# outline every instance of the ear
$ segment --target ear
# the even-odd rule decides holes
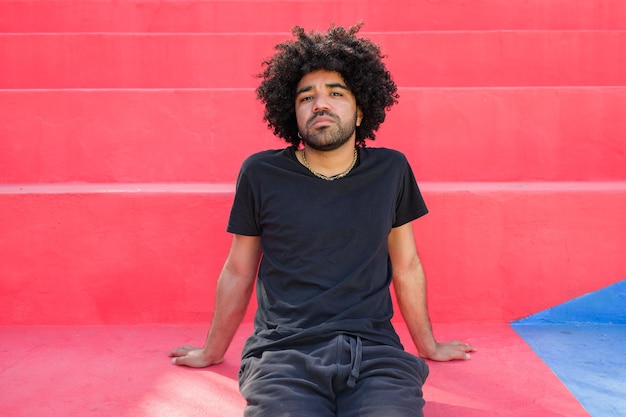
[[[360,126],[363,119],[363,113],[359,106],[358,108],[357,106],[357,112],[356,125],[357,127]]]

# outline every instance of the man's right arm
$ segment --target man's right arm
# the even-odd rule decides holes
[[[229,254],[219,277],[217,285],[215,308],[212,320],[205,344],[202,348],[185,345],[168,352],[173,364],[194,367],[205,367],[221,363],[239,325],[245,315],[254,287],[261,252],[260,237],[252,236],[234,235]]]

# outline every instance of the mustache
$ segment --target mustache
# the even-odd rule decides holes
[[[326,110],[322,110],[320,111],[315,113],[308,119],[307,124],[311,124],[315,119],[322,116],[326,116],[330,117],[334,120],[338,119],[336,115]]]

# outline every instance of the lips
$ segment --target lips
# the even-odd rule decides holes
[[[317,116],[315,117],[309,121],[309,126],[312,127],[326,126],[335,123],[335,119],[329,116]]]

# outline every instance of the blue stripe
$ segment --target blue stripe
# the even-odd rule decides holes
[[[626,279],[615,284],[520,320],[511,323],[513,328],[555,373],[593,417],[626,417]]]

